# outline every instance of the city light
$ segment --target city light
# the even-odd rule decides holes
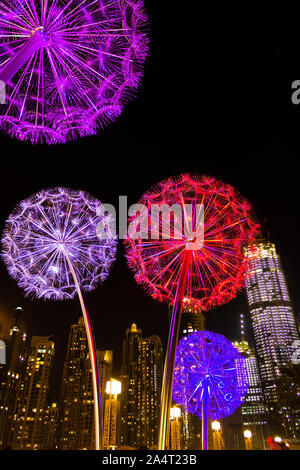
[[[274,441],[279,443],[282,442],[282,438],[278,436],[276,436],[275,438],[274,436]]]
[[[221,425],[219,421],[212,421],[211,426],[213,431],[220,431],[221,427]]]
[[[245,430],[244,433],[244,437],[247,439],[251,439],[252,437],[252,432],[249,430]]]
[[[120,394],[121,392],[121,382],[114,379],[110,379],[112,380],[106,382],[106,393],[110,395],[110,394],[116,396]]]
[[[177,419],[181,417],[181,409],[179,407],[173,406],[175,407],[171,407],[170,412],[170,418],[173,419]]]

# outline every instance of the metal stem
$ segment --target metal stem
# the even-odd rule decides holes
[[[169,447],[170,433],[170,412],[172,397],[173,378],[175,362],[175,357],[178,340],[180,326],[181,312],[186,287],[189,268],[192,258],[192,250],[187,250],[183,259],[177,287],[174,301],[170,326],[164,369],[161,398],[161,413],[158,448],[160,450],[165,450]]]
[[[202,400],[202,450],[208,450],[208,401],[209,399],[208,386],[204,383],[203,395]]]
[[[80,287],[76,273],[68,255],[65,253],[68,264],[74,280],[81,306],[85,327],[88,343],[90,361],[91,361],[92,378],[93,388],[94,410],[95,434],[95,450],[102,450],[103,422],[101,392],[101,388],[98,363],[96,349],[96,345],[93,332],[88,313],[84,303]]]
[[[27,41],[21,49],[11,58],[0,72],[0,82],[3,82],[5,84],[9,83],[13,77],[25,64],[33,55],[37,50],[45,44],[45,40],[40,30],[37,30]]]

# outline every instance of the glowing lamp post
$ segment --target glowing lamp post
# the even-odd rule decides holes
[[[106,393],[112,397],[117,398],[117,394],[118,396],[121,392],[121,382],[114,379],[110,379],[112,380],[106,382]]]
[[[175,406],[170,409],[170,418],[173,420],[179,419],[181,416],[181,409],[178,407]]]
[[[178,407],[174,406],[170,409],[171,429],[171,449],[174,450],[180,450],[181,448],[181,426],[180,422],[181,414],[181,409]]]
[[[5,85],[6,104],[0,107],[0,128],[13,137],[34,143],[43,142],[50,144],[61,143],[83,136],[94,134],[101,128],[118,118],[126,102],[134,95],[142,77],[143,66],[148,50],[148,41],[145,29],[147,22],[142,0],[99,0],[95,1],[61,0],[50,1],[46,0],[0,0],[0,90]]]
[[[233,413],[241,404],[248,388],[246,369],[243,365],[244,358],[224,336],[206,331],[197,331],[181,339],[177,347],[173,391],[173,398],[176,403],[184,407],[188,412],[198,415],[202,421],[202,450],[208,450],[208,421],[222,419]],[[237,362],[239,366],[239,379],[237,371]],[[240,374],[243,368],[245,373]]]
[[[222,449],[221,430],[221,423],[218,421],[212,421],[211,426],[211,427],[213,431],[213,435],[214,449],[216,450],[220,450]]]
[[[213,431],[219,432],[221,428],[221,425],[219,421],[212,421],[211,426]]]
[[[110,449],[112,450],[116,448],[117,444],[117,430],[118,408],[118,396],[121,392],[121,382],[114,379],[112,379],[106,383],[106,392],[109,396],[109,398],[105,400],[104,428],[103,447],[108,450]]]
[[[144,194],[138,204],[147,209],[147,214],[142,217],[137,214],[130,217],[129,222],[133,225],[137,220],[143,224],[143,230],[151,228],[150,235],[144,237],[142,232],[134,237],[128,237],[125,242],[128,262],[135,274],[136,281],[143,286],[153,298],[173,305],[164,369],[161,400],[161,416],[158,449],[164,450],[169,446],[170,423],[169,419],[172,396],[172,387],[176,348],[178,340],[183,299],[187,299],[203,311],[219,306],[233,299],[244,284],[245,259],[243,253],[243,246],[251,244],[259,232],[259,226],[255,219],[251,205],[232,187],[210,177],[184,174],[160,183]],[[173,213],[173,217],[162,215],[162,207],[166,207]],[[207,399],[204,393],[204,401]]]
[[[82,191],[60,188],[54,188],[47,190],[43,190],[20,203],[7,219],[2,239],[2,257],[10,275],[25,292],[25,296],[57,300],[71,299],[78,295],[83,315],[88,344],[92,375],[94,405],[95,445],[96,449],[102,449],[102,413],[100,379],[96,353],[96,345],[89,315],[83,300],[82,291],[91,291],[108,276],[111,266],[115,259],[117,242],[114,236],[109,237],[109,230],[111,226],[111,216],[98,216],[98,209],[101,203]],[[104,240],[97,236],[96,230],[99,223],[107,229],[107,236]]]
[[[244,436],[245,440],[246,450],[252,450],[252,434],[251,430],[244,430]]]

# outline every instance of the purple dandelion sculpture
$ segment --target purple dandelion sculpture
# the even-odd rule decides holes
[[[148,50],[148,39],[145,30],[147,19],[141,0],[0,0],[0,88],[5,86],[6,104],[0,105],[0,129],[19,140],[52,144],[59,143],[94,134],[120,115],[125,104],[134,94],[141,80],[144,64]]]
[[[43,190],[21,202],[10,215],[6,222],[2,239],[2,257],[10,275],[25,292],[26,296],[55,300],[72,299],[78,293],[85,324],[92,370],[94,405],[95,433],[95,449],[102,449],[102,414],[99,370],[97,362],[95,341],[88,313],[83,300],[82,291],[90,291],[105,280],[115,259],[117,246],[116,236],[111,232],[112,222],[112,215],[107,215],[102,211],[100,202],[82,191],[60,188]],[[98,236],[97,231],[100,223],[102,236]]]
[[[202,449],[207,451],[208,443],[208,419],[215,420],[224,418],[232,414],[241,404],[248,388],[248,381],[244,358],[237,350],[228,339],[221,335],[207,331],[197,331],[181,339],[177,347],[174,373],[173,392],[173,398],[176,403],[184,407],[186,411],[199,416],[202,420]]]

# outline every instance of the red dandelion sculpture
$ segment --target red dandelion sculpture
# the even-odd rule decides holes
[[[161,417],[159,441],[159,449],[164,450],[169,440],[169,412],[172,396],[174,361],[179,332],[181,308],[185,298],[205,311],[223,304],[233,299],[244,286],[245,260],[243,254],[243,247],[252,243],[260,233],[260,227],[255,217],[251,204],[231,186],[211,177],[184,174],[160,183],[144,194],[139,202],[138,211],[129,220],[129,235],[125,241],[127,260],[135,275],[136,281],[144,287],[153,298],[173,304],[173,311],[171,320],[164,372],[161,403]]]

